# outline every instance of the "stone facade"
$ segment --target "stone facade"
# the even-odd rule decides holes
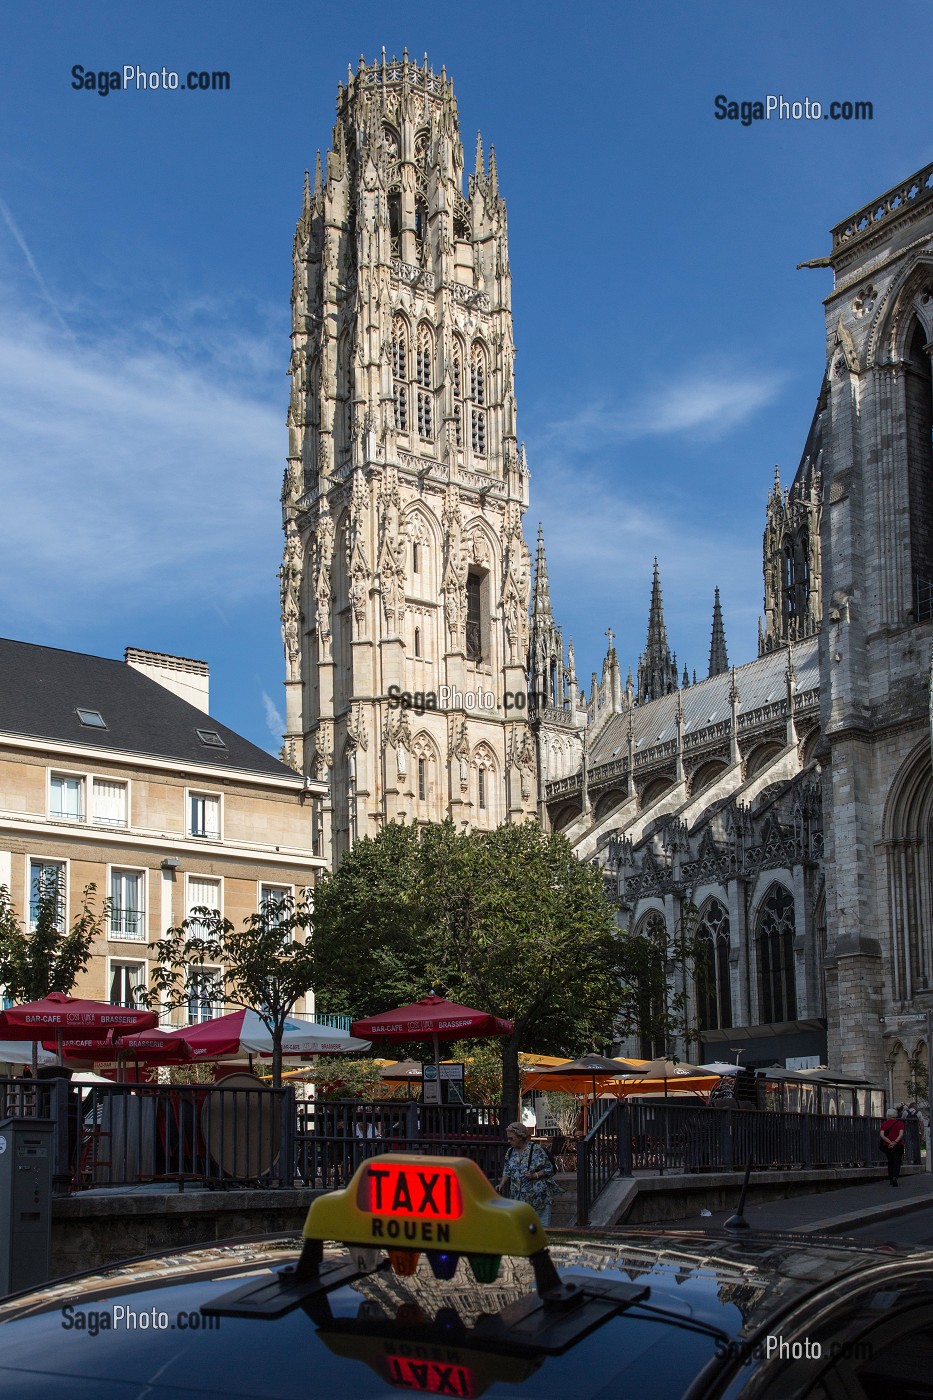
[[[128,649],[126,665],[151,678],[135,685],[127,703],[112,681],[122,664],[62,651],[53,673],[61,680],[62,724],[33,723],[25,734],[16,722],[0,718],[0,884],[8,886],[17,913],[27,919],[38,877],[51,871],[61,879],[61,918],[69,928],[79,911],[82,889],[94,883],[98,910],[105,896],[113,902],[103,938],[95,944],[89,966],[76,985],[74,994],[100,1000],[132,1003],[134,987],[148,985],[153,963],[147,944],[199,905],[217,906],[238,929],[264,898],[313,886],[324,861],[311,853],[310,803],[299,776],[244,741],[235,749],[232,734],[207,716],[207,668],[203,663]],[[196,744],[197,726],[223,742],[203,745],[203,760],[181,758],[175,741],[185,726]],[[175,677],[196,675],[203,709],[175,699]],[[96,705],[106,728],[81,730],[73,706]],[[140,714],[149,739],[137,747],[115,740]],[[30,654],[49,656],[51,649],[13,644],[20,655],[19,673],[28,674]],[[223,995],[196,1009],[197,1020],[223,1009]],[[182,1010],[171,1018],[178,1024],[188,1023]],[[310,993],[303,1010],[314,1010]]]
[[[696,1037],[709,1055],[742,1046],[746,1063],[822,1059],[902,1089],[922,1035],[913,1019],[933,1001],[933,772],[930,761],[928,659],[933,633],[933,168],[925,169],[832,231],[832,253],[812,265],[834,270],[836,286],[826,301],[827,364],[799,467],[787,490],[776,472],[763,537],[764,605],[757,659],[730,669],[718,589],[714,596],[708,676],[693,680],[669,647],[656,560],[645,649],[624,683],[612,632],[602,668],[585,694],[553,609],[540,530],[532,591],[522,527],[529,473],[516,433],[506,216],[494,157],[479,144],[465,198],[457,110],[449,78],[403,59],[361,66],[339,90],[332,148],[307,184],[295,239],[289,457],[283,492],[282,632],[287,662],[287,761],[319,786],[316,849],[331,862],[386,821],[454,819],[463,826],[489,826],[531,814],[567,834],[580,857],[601,863],[623,920],[665,945],[692,919],[707,938],[706,973],[686,990]],[[638,1048],[656,1051],[649,1015]]]
[[[437,821],[449,815],[461,826],[490,827],[534,812],[538,785],[526,706],[530,557],[522,532],[529,472],[516,435],[507,225],[493,149],[487,160],[478,139],[474,172],[463,196],[463,155],[452,83],[405,58],[360,67],[339,90],[332,148],[306,190],[295,239],[289,459],[283,493],[282,629],[287,661],[286,753],[299,770],[328,785],[318,809],[318,849],[336,862],[355,840],[394,820]]]
[[[764,608],[757,660],[732,670],[728,696],[721,668],[726,652],[717,592],[708,680],[688,686],[667,649],[656,566],[646,649],[638,664],[638,689],[619,686],[619,665],[612,644],[588,702],[583,761],[576,773],[546,782],[542,806],[583,857],[600,860],[624,921],[667,946],[690,917],[707,940],[707,966],[699,982],[685,985],[695,1041],[710,1055],[720,1045],[742,1048],[745,1063],[826,1059],[838,1070],[863,1073],[905,1098],[912,1062],[926,1055],[921,1018],[933,1001],[933,773],[930,760],[929,667],[933,617],[933,169],[929,166],[832,230],[832,252],[812,265],[833,268],[836,286],[826,302],[827,368],[797,473],[786,491],[778,475],[767,503],[763,548]],[[649,1014],[638,1047],[656,1053]],[[683,974],[668,965],[669,988]]]

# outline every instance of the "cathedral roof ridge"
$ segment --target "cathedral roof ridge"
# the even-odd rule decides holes
[[[787,648],[781,648],[714,676],[699,680],[685,690],[678,690],[634,707],[631,712],[636,749],[642,753],[676,738],[678,701],[682,709],[684,736],[690,735],[730,720],[730,692],[734,678],[740,692],[739,713],[746,714],[770,704],[786,702]],[[624,752],[628,736],[629,712],[612,716],[593,742],[589,765],[593,768]],[[818,638],[814,636],[793,644],[792,653],[799,694],[816,689],[819,683]]]

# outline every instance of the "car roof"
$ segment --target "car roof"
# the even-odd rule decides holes
[[[251,1278],[259,1281],[296,1258],[302,1242],[290,1234],[162,1253],[57,1282],[0,1303],[0,1390],[28,1400],[60,1394],[71,1400],[175,1400],[210,1395],[269,1400],[394,1395],[400,1388],[455,1395],[537,1395],[585,1397],[632,1392],[658,1399],[685,1395],[694,1377],[774,1318],[785,1315],[816,1290],[880,1270],[898,1275],[905,1253],[865,1248],[852,1242],[771,1234],[738,1235],[640,1231],[589,1233],[549,1231],[550,1253],[562,1276],[649,1288],[647,1298],[594,1327],[561,1354],[535,1358],[499,1342],[490,1349],[470,1344],[468,1337],[492,1315],[518,1314],[535,1285],[529,1260],[505,1258],[494,1283],[478,1283],[462,1258],[452,1280],[438,1279],[422,1254],[416,1272],[405,1278],[385,1268],[358,1276],[328,1293],[326,1301],[295,1307],[280,1317],[206,1316],[199,1312]],[[330,1263],[346,1262],[349,1252],[335,1245],[325,1252]],[[928,1274],[933,1279],[933,1253],[925,1253]]]

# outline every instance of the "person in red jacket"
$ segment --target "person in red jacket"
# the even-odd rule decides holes
[[[888,1180],[893,1187],[898,1187],[898,1178],[904,1153],[905,1125],[903,1119],[903,1105],[901,1104],[882,1123],[880,1139],[880,1146],[887,1159]]]

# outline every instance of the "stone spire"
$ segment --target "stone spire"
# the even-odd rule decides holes
[[[550,596],[543,531],[540,521],[538,526],[532,611],[532,618],[553,623],[553,614]]]
[[[642,704],[674,691],[678,688],[677,670],[668,645],[663,612],[663,605],[657,558],[654,562],[652,590],[645,652],[640,660],[638,679],[638,703]]]
[[[563,682],[565,670],[562,639],[554,618],[550,594],[543,530],[539,522],[537,540],[529,646],[528,671],[532,692],[531,709],[536,714],[542,704],[561,705],[563,700]]]
[[[729,666],[720,600],[720,591],[716,586],[713,614],[708,676],[711,677],[729,671]]]

